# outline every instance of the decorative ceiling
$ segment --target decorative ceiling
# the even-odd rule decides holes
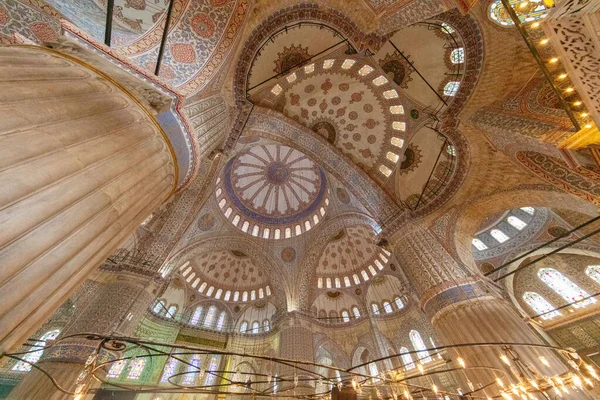
[[[381,74],[378,69],[363,60],[351,58],[333,59],[326,58],[304,66],[291,73],[272,85],[268,93],[262,92],[254,97],[261,105],[279,110],[289,117],[322,136],[378,181],[383,182],[391,174],[399,159],[410,122],[405,118],[405,108],[410,107],[406,98],[399,93],[395,84]]]
[[[196,290],[205,295],[226,301],[236,302],[241,301],[251,301],[270,296],[271,292],[268,279],[264,271],[254,264],[253,260],[244,253],[238,251],[220,250],[207,252],[195,257],[182,265],[180,271],[185,280]]]
[[[303,153],[289,147],[277,144],[267,144],[252,147],[242,152],[228,161],[217,182],[216,197],[219,207],[229,221],[244,232],[266,239],[283,239],[300,235],[318,224],[324,216],[329,202],[326,176],[323,170]]]
[[[320,258],[316,272],[318,278],[317,287],[322,288],[342,288],[356,285],[369,280],[379,273],[389,262],[390,253],[374,244],[371,228],[366,226],[352,226],[341,230],[335,235],[331,239]]]

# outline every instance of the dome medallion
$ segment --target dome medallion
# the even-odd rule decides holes
[[[294,149],[280,145],[273,144],[252,147],[228,161],[217,183],[216,197],[220,208],[228,220],[241,230],[254,236],[269,239],[284,239],[300,235],[317,225],[324,216],[329,203],[325,172],[304,154]]]

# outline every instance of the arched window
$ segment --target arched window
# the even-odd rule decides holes
[[[166,316],[168,318],[174,318],[176,314],[177,310],[177,306],[175,305],[171,305],[168,310]]]
[[[252,324],[252,334],[257,334],[259,333],[260,325],[258,321],[254,321]]]
[[[505,233],[498,229],[492,229],[490,232],[491,236],[497,241],[500,243],[503,243],[510,239]]]
[[[157,314],[160,314],[166,307],[165,302],[162,300],[158,300],[153,309],[153,312]]]
[[[376,275],[376,271],[372,265],[369,265],[368,268],[372,275],[374,276]]]
[[[332,288],[332,283],[331,278],[326,278],[326,287],[328,288]]]
[[[169,357],[168,361],[165,365],[163,373],[161,380],[161,382],[168,382],[168,379],[176,373],[178,362],[178,360],[174,358],[170,357]]]
[[[375,363],[372,362],[368,364],[369,372],[369,373],[374,379],[378,377],[379,374],[377,366]]]
[[[384,301],[383,304],[384,311],[387,313],[392,313],[393,311],[392,307],[390,303],[386,301]]]
[[[258,294],[259,292],[259,297],[260,299],[264,298],[264,290],[263,288],[259,288]]]
[[[13,370],[26,372],[31,370],[31,364],[35,364],[39,360],[43,354],[43,349],[41,349],[34,351],[34,347],[28,350],[33,351],[22,356],[23,360],[28,362],[18,361],[12,369]],[[39,342],[36,342],[36,346],[44,347],[47,340],[53,340],[60,334],[60,330],[56,329],[47,332],[40,337]]]
[[[206,296],[212,296],[212,294],[214,290],[214,286],[210,286],[206,293]]]
[[[203,309],[201,306],[197,306],[195,310],[190,321],[190,324],[195,326],[196,325],[197,325],[200,319]]]
[[[229,301],[231,297],[231,292],[232,291],[228,290],[225,292],[224,301]]]
[[[533,292],[525,292],[523,295],[523,299],[538,315],[542,314],[541,319],[548,320],[561,315],[561,313],[555,310],[555,308],[545,299],[537,293]]]
[[[216,376],[213,372],[217,371],[219,361],[217,356],[213,356],[210,361],[206,376],[205,382],[205,386],[209,386],[213,385],[216,380]]]
[[[409,354],[409,350],[405,347],[401,347],[400,350],[401,356],[405,369],[408,370],[415,368],[415,365],[412,358],[411,354]]]
[[[517,217],[513,216],[509,216],[507,219],[508,223],[517,229],[520,230],[524,229],[527,225],[527,224]]]
[[[246,291],[245,290],[242,294],[242,301],[244,302],[248,301],[248,292]]]
[[[376,303],[371,303],[371,305],[372,311],[374,315],[379,315],[379,305]]]
[[[454,48],[451,52],[450,57],[451,62],[454,64],[464,63],[465,58],[464,47],[460,47],[455,49]]]
[[[219,315],[218,320],[217,318],[216,329],[218,331],[222,331],[225,322],[226,316],[226,315],[225,311],[222,311]]]
[[[350,280],[348,276],[346,276],[342,279],[344,279],[344,283],[346,287],[350,287],[351,285],[351,284]]]
[[[444,95],[449,96],[455,96],[458,91],[460,84],[460,82],[456,81],[451,81],[445,84],[443,91]]]
[[[442,23],[441,26],[441,31],[447,34],[451,34],[456,31],[455,30],[454,28],[446,23]]]
[[[203,293],[207,286],[207,284],[208,283],[204,282],[199,286],[201,287],[197,290],[201,293]]]
[[[586,274],[597,283],[599,283],[600,285],[600,266],[596,265],[591,265],[593,266],[588,266],[586,270]]]
[[[360,312],[359,310],[356,306],[352,308],[352,312],[353,312],[355,318],[360,318]]]
[[[250,294],[251,301],[257,300],[256,299],[256,291],[254,290],[252,290]]]
[[[532,207],[521,207],[520,209],[525,212],[531,215],[533,215],[535,211],[536,210]]]
[[[197,373],[199,372],[199,368],[201,364],[201,356],[197,354],[193,354],[189,364],[192,364],[188,366],[187,371],[183,378],[183,385],[195,385],[197,377]]]
[[[239,291],[235,291],[237,292],[234,292],[233,299],[234,302],[237,302],[239,299]]]
[[[120,360],[113,363],[112,364],[110,369],[107,375],[107,378],[115,379],[119,378],[123,370],[126,363],[126,361],[124,360]]]
[[[263,331],[265,332],[269,332],[270,330],[270,321],[267,319],[266,318],[263,322]]]
[[[208,327],[209,328],[213,327],[215,322],[216,316],[216,312],[217,312],[216,308],[213,304],[212,306],[210,306],[205,317],[203,324],[204,327]]]
[[[529,1],[525,2],[520,0],[509,0],[513,9],[519,18],[521,23],[528,23],[541,20],[547,16],[549,10],[542,1]],[[489,11],[490,17],[493,21],[502,26],[512,26],[514,23],[501,0],[495,0],[490,6]]]
[[[243,333],[247,333],[247,330],[248,324],[245,320],[240,326],[240,332]]]
[[[570,303],[578,301],[578,303],[572,305],[576,308],[582,308],[597,301],[593,298],[581,301],[579,300],[589,297],[589,294],[567,278],[557,270],[550,268],[541,268],[538,272],[538,277],[552,289],[567,301]]]
[[[366,271],[364,270],[360,272],[362,273],[361,274],[364,280],[364,281],[368,281],[369,279],[369,277]]]
[[[145,358],[138,358],[132,363],[131,368],[127,376],[127,379],[134,380],[135,380],[139,379],[143,371],[145,366],[146,360]]]
[[[353,274],[353,279],[356,285],[359,285],[360,284],[360,280],[357,274]]]
[[[215,294],[215,298],[218,299],[220,299],[222,294],[222,289],[219,288],[216,292]]]
[[[479,239],[475,238],[472,241],[472,245],[478,250],[480,251],[488,249],[488,246]]]
[[[335,287],[337,288],[341,288],[341,282],[339,278],[337,276],[334,281],[335,283]]]
[[[427,363],[431,361],[431,357],[430,357],[428,352],[419,332],[415,330],[411,330],[409,334],[410,339],[413,346],[418,352],[417,354],[419,359],[422,363]]]
[[[343,322],[346,323],[350,321],[349,313],[348,312],[344,310],[341,315],[342,315]]]
[[[318,288],[323,288],[323,279],[324,278],[320,277],[318,279]]]
[[[404,306],[404,305],[401,299],[399,298],[401,297],[396,297],[394,301],[395,301],[396,307],[397,305],[398,310],[402,309]]]

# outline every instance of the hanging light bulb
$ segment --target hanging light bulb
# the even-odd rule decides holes
[[[358,386],[357,381],[354,379],[352,379],[351,383],[354,390],[356,390]]]
[[[554,388],[555,393],[557,396],[562,398],[562,394],[559,388],[557,387]]]
[[[514,395],[519,395],[518,387],[515,385],[511,385],[511,390]]]
[[[547,359],[543,356],[539,356],[539,361],[544,365],[548,367],[550,366],[550,365]]]
[[[421,374],[424,374],[424,368],[422,364],[420,363],[418,363],[417,366],[418,369]]]
[[[472,392],[473,391],[475,390],[474,384],[470,381],[467,381],[467,384]]]
[[[405,389],[403,395],[404,393],[405,398],[407,399],[411,399],[411,396],[409,391],[407,390],[409,389]]]
[[[532,379],[531,381],[530,379],[530,383],[533,388],[534,386],[534,388],[539,390],[539,386],[536,381]]]
[[[272,380],[272,376],[269,374],[267,377],[268,384],[270,384]]]
[[[434,384],[432,384],[432,391],[436,394],[438,393],[438,389],[436,385]]]
[[[595,386],[593,385],[593,381],[590,379],[586,377],[583,378],[583,379],[586,384],[591,387]]]
[[[500,387],[504,388],[504,384],[502,380],[500,378],[496,378],[496,382]]]
[[[295,387],[298,386],[299,379],[297,374],[294,374],[294,385]]]
[[[460,356],[457,360],[459,364],[462,368],[466,368],[466,364],[463,358],[461,357]]]
[[[501,395],[504,399],[508,400],[512,400],[512,396],[508,393],[505,392],[501,393]]]
[[[500,356],[500,358],[506,365],[510,367],[511,365],[510,361],[507,356],[503,354],[503,355]]]
[[[579,376],[574,374],[572,377],[572,383],[580,389],[584,388],[583,387],[583,383],[580,377]]]

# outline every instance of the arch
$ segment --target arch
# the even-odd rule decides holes
[[[559,209],[567,209],[587,215],[591,218],[597,216],[597,207],[586,201],[564,192],[557,191],[546,186],[503,191],[476,200],[456,210],[456,223],[448,228],[454,232],[450,233],[456,253],[460,260],[474,272],[478,272],[472,252],[472,239],[485,219],[490,216],[505,211],[527,206],[538,208],[545,207]]]
[[[271,300],[276,304],[277,308],[286,309],[291,300],[291,292],[289,289],[288,275],[282,265],[257,242],[240,235],[233,235],[229,233],[221,236],[212,235],[191,243],[179,250],[170,257],[165,264],[169,266],[167,270],[172,271],[174,266],[180,264],[184,261],[209,251],[213,251],[221,249],[229,251],[239,251],[245,253],[254,260],[256,265],[264,267],[266,276],[276,276],[279,278],[268,284],[273,287]],[[234,300],[235,302],[237,292],[234,292]]]
[[[315,358],[319,354],[319,350],[323,350],[327,352],[331,357],[333,364],[341,368],[349,368],[351,364],[350,363],[350,359],[347,354],[344,350],[339,343],[334,342],[331,338],[323,334],[316,334],[313,340],[313,344],[315,349]]]
[[[12,370],[16,371],[29,372],[32,368],[31,364],[35,364],[39,360],[43,354],[43,349],[42,349],[25,354],[22,358],[28,362],[19,361],[13,366]],[[38,346],[45,346],[45,342],[48,340],[54,340],[60,334],[61,330],[59,329],[52,329],[43,334],[38,340],[42,343],[37,343]],[[31,351],[31,349],[27,349],[27,351]]]

